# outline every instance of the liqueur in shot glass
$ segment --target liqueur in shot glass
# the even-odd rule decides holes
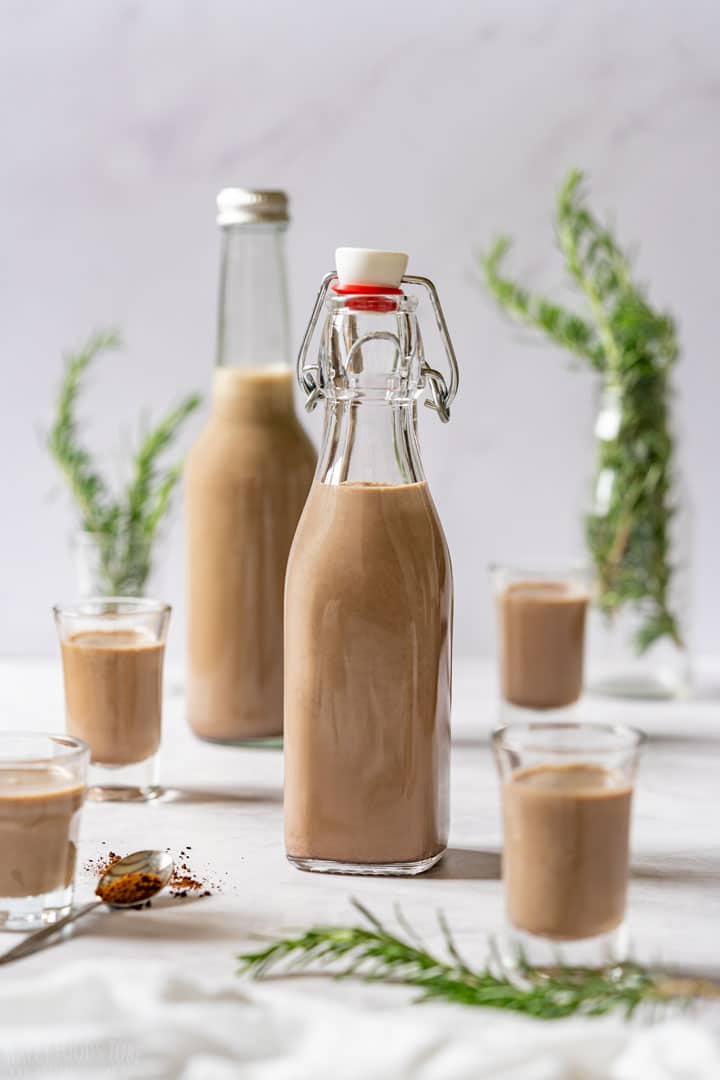
[[[149,800],[160,794],[157,778],[156,757],[161,738],[163,661],[170,611],[168,604],[148,598],[89,598],[73,604],[55,606],[54,612],[60,638],[64,676],[67,732],[85,740],[91,748],[89,797],[102,801]]]
[[[536,966],[559,964],[600,966],[623,959],[627,947],[625,919],[629,866],[631,810],[635,775],[644,736],[632,728],[605,724],[516,723],[494,731],[493,748],[501,781],[504,828],[503,875],[510,952]]]
[[[589,576],[582,566],[537,569],[495,565],[490,568],[496,607],[498,671],[503,712],[509,719],[520,710],[548,712],[572,707],[582,695],[586,616],[590,599]]]
[[[85,797],[89,749],[83,741],[66,735],[26,733],[0,733],[0,930],[29,931],[56,921],[69,912],[72,902],[80,813]]]

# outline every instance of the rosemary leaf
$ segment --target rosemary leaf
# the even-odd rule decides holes
[[[548,299],[532,292],[502,274],[502,267],[512,244],[508,237],[499,237],[486,255],[481,255],[481,264],[487,289],[501,307],[517,321],[530,328],[541,332],[556,344],[583,359],[599,370],[603,370],[604,356],[595,331],[591,324],[574,313],[566,310]]]
[[[104,480],[93,465],[90,454],[80,441],[75,411],[83,376],[92,363],[101,353],[122,348],[120,334],[114,329],[93,334],[76,353],[66,358],[65,375],[59,392],[56,409],[56,418],[47,438],[48,448],[67,482],[80,511],[83,527],[91,532],[101,533],[112,529],[114,521],[114,509]]]

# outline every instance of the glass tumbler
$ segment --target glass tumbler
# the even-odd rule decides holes
[[[629,843],[633,785],[644,735],[632,728],[605,724],[516,723],[494,731],[492,743],[501,783],[504,828],[503,875],[508,932],[505,940],[510,964],[522,957],[533,966],[602,966],[622,959],[627,949],[625,918],[629,863]]]
[[[586,614],[590,600],[589,575],[582,566],[550,569],[493,565],[490,570],[495,598],[497,629],[497,649],[500,689],[504,712],[512,716],[519,710],[563,710],[575,704],[582,693]]]
[[[0,733],[0,929],[28,931],[56,921],[69,912],[72,902],[80,812],[85,798],[89,748],[82,740],[64,735],[12,733]]]
[[[161,793],[157,780],[156,758],[161,736],[163,660],[171,608],[166,603],[150,599],[112,597],[93,598],[55,607],[54,613],[61,644],[68,732],[85,740],[90,747],[89,798],[101,801],[145,801]]]

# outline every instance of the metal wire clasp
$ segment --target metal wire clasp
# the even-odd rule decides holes
[[[459,382],[459,371],[456,357],[436,288],[429,278],[415,276],[404,276],[401,283],[419,286],[425,289],[429,295],[438,331],[444,346],[450,369],[450,380],[449,387],[442,372],[429,366],[423,357],[420,375],[425,378],[430,391],[431,399],[425,401],[426,407],[433,409],[444,423],[450,419],[450,407],[457,393]],[[322,393],[320,377],[321,373],[319,364],[308,362],[309,349],[331,282],[338,277],[333,270],[323,277],[310,318],[301,343],[296,366],[298,383],[306,396],[305,407],[308,413],[315,408]]]
[[[414,276],[404,276],[402,282],[423,287],[429,295],[439,334],[444,346],[450,370],[450,385],[448,386],[442,373],[428,365],[424,359],[420,372],[427,380],[430,390],[432,400],[425,400],[425,406],[436,411],[443,424],[450,420],[450,407],[457,393],[459,382],[459,370],[455,353],[439,298],[433,282],[429,278]]]

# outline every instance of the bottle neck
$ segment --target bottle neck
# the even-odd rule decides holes
[[[285,260],[285,223],[224,226],[222,230],[222,249],[218,322],[217,363],[220,368],[263,369],[289,368],[290,340],[287,279]]]
[[[417,436],[417,409],[414,401],[401,403],[353,400],[328,400],[326,404],[323,438],[318,464],[316,479],[325,484],[358,483],[372,483],[386,485],[408,484],[424,481],[424,475]]]

